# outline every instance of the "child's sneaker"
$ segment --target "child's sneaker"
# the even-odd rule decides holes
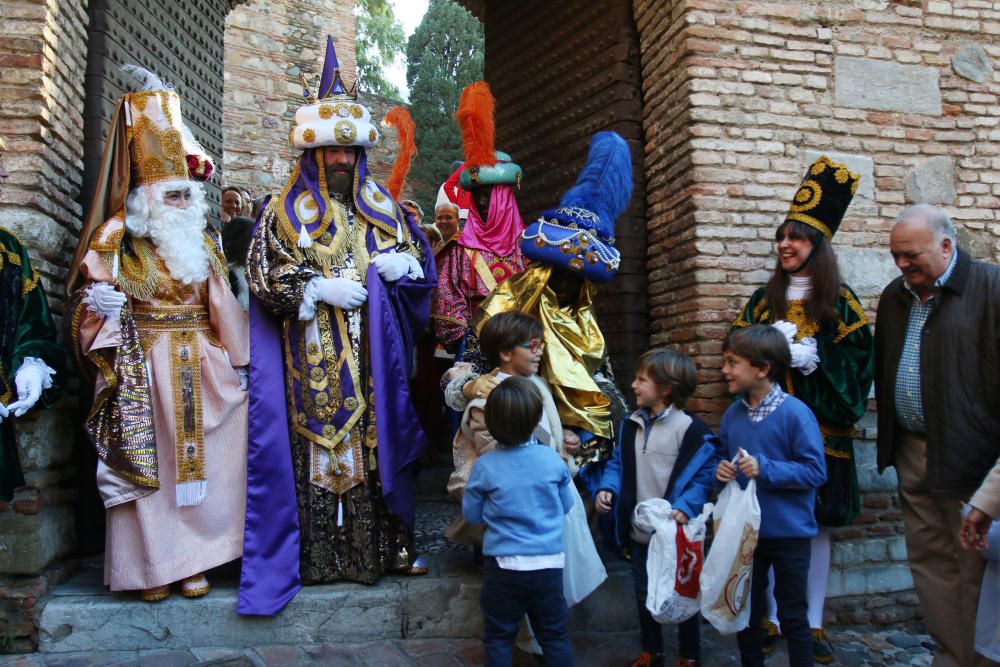
[[[692,659],[682,658],[677,658],[675,661],[675,667],[697,667],[697,661]]]
[[[629,667],[664,667],[665,657],[663,653],[652,653],[644,650],[630,665]]]
[[[762,645],[762,650],[765,655],[770,655],[775,649],[782,636],[777,625],[765,617],[762,623],[763,636]]]
[[[825,665],[833,663],[834,658],[834,654],[831,642],[824,628],[812,628],[812,633],[814,652],[814,663]]]

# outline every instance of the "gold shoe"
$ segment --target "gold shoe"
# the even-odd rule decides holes
[[[181,581],[181,594],[186,598],[197,598],[206,595],[210,590],[209,582],[203,573],[200,573],[186,578]]]
[[[142,601],[147,602],[159,602],[169,597],[170,593],[170,585],[164,585],[139,591],[139,596]]]

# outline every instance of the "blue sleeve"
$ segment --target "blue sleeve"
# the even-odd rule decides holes
[[[612,455],[605,465],[604,470],[599,483],[598,490],[602,490],[609,491],[617,497],[620,493],[621,485],[621,453],[622,443],[621,441],[623,429],[619,428],[618,442],[612,453]]]
[[[483,507],[486,496],[484,473],[485,466],[482,465],[482,458],[474,464],[463,495],[462,504],[462,512],[465,519],[472,524],[481,524],[483,520]]]
[[[573,483],[565,464],[560,459],[559,464],[561,471],[561,478],[559,484],[559,489],[560,499],[562,503],[564,514],[569,512],[572,508],[574,503],[574,498],[570,487]]]
[[[760,481],[765,486],[773,488],[788,488],[792,489],[817,488],[826,481],[826,470],[822,436],[814,416],[803,404],[802,409],[796,410],[792,419],[787,420],[784,426],[784,437],[790,441],[789,460],[774,460],[762,454],[757,456],[760,469]]]
[[[693,519],[701,513],[715,486],[715,471],[720,460],[717,454],[715,436],[710,434],[705,436],[704,443],[692,463],[699,466],[684,491],[672,503],[673,507],[685,513],[688,517]]]

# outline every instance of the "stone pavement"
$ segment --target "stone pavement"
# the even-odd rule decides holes
[[[327,643],[296,646],[268,645],[248,649],[198,648],[187,650],[152,650],[0,656],[0,666],[35,667],[182,667],[193,665],[220,667],[286,667],[311,665],[355,667],[453,667],[482,665],[483,653],[479,640],[471,639],[429,639],[425,640],[388,640],[364,643]],[[901,630],[881,631],[840,630],[831,633],[838,655],[837,665],[848,667],[928,667],[931,663],[931,643],[927,636]],[[639,647],[637,633],[575,635],[574,642],[577,667],[625,667],[636,656]],[[722,637],[706,625],[703,631],[703,665],[710,667],[737,666],[739,659],[734,637]],[[787,657],[782,646],[768,662],[769,667],[787,667]],[[534,667],[535,661],[518,653],[513,667]],[[675,633],[667,632],[668,656],[676,643]]]

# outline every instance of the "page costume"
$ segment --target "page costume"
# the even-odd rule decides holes
[[[19,398],[15,378],[22,368],[35,365],[43,376],[41,402],[46,408],[56,399],[57,389],[53,388],[52,376],[61,365],[63,353],[56,343],[56,330],[38,274],[32,267],[26,250],[14,234],[0,227],[0,403],[4,406],[12,405]],[[0,500],[8,501],[12,498],[14,489],[24,484],[16,441],[13,420],[16,414],[4,414],[0,428]]]
[[[438,252],[438,285],[432,302],[432,320],[435,337],[451,354],[458,351],[469,330],[474,312],[495,288],[509,278],[523,271],[525,264],[517,242],[524,227],[514,194],[514,188],[519,187],[522,171],[509,155],[494,149],[494,99],[486,82],[480,81],[469,85],[463,90],[455,116],[462,130],[465,159],[458,181],[465,192],[471,192],[478,186],[493,186],[485,222],[475,205],[469,205],[468,218],[456,241],[445,244]]]
[[[205,207],[202,186],[191,177],[207,178],[212,165],[181,122],[180,97],[148,73],[147,90],[120,97],[113,117],[94,200],[69,274],[68,286],[72,293],[66,312],[75,352],[83,373],[94,381],[94,402],[84,426],[98,453],[97,485],[107,511],[105,582],[112,590],[157,588],[238,558],[242,551],[247,399],[237,368],[250,363],[246,317],[230,289],[220,239],[210,228],[198,226],[206,279],[179,279],[148,231],[142,230],[156,210],[135,213],[136,202],[162,200],[165,190],[190,190],[194,206]],[[119,315],[102,312],[94,297],[98,285],[129,298]],[[204,207],[195,211],[204,220]]]
[[[301,580],[308,583],[347,579],[371,584],[387,571],[407,568],[414,557],[410,538],[414,519],[411,466],[427,446],[408,392],[412,349],[428,318],[435,271],[427,240],[388,192],[369,175],[365,150],[380,138],[367,110],[342,86],[333,41],[329,38],[320,88],[297,113],[290,140],[304,151],[281,193],[269,201],[256,225],[247,264],[251,298],[250,428],[246,538],[238,611],[244,614],[277,614],[298,591]],[[352,191],[342,200],[328,192],[321,146],[354,146],[357,154]],[[367,290],[367,303],[353,310],[332,306],[318,298],[321,284],[337,277],[362,283]],[[397,280],[384,279],[377,265],[381,254],[406,255],[414,268]]]
[[[864,414],[873,379],[874,365],[873,339],[866,315],[855,293],[846,283],[841,288],[836,304],[839,317],[836,327],[823,329],[807,316],[804,300],[789,300],[785,320],[796,325],[795,341],[814,337],[820,361],[816,370],[806,375],[798,368],[791,369],[781,387],[810,406],[819,422],[826,452],[827,482],[817,491],[817,519],[824,525],[839,526],[850,524],[860,511],[860,500],[853,446],[854,425]],[[831,162],[824,156],[812,165],[787,217],[817,228],[831,241],[857,187],[858,177],[841,165]],[[734,324],[733,328],[775,322],[766,295],[766,286],[755,291]]]

